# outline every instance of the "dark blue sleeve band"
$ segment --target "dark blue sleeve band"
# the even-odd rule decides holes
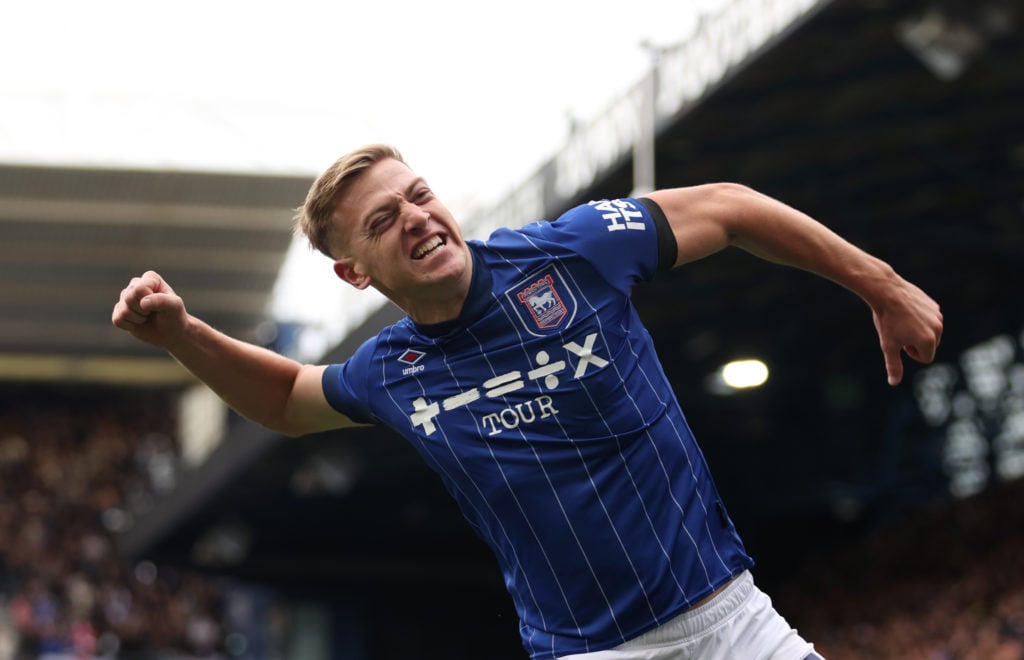
[[[668,271],[675,267],[678,256],[678,246],[673,232],[663,211],[657,203],[648,198],[638,198],[638,202],[644,206],[652,217],[657,231],[658,249],[658,271]]]

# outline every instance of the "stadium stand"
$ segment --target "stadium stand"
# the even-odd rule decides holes
[[[117,554],[117,534],[129,524],[131,516],[144,515],[151,498],[173,486],[178,458],[171,392],[141,393],[4,387],[0,415],[0,596],[8,613],[5,657],[25,660],[42,657],[166,657],[170,652],[201,657],[224,647],[224,605],[218,581],[191,572],[160,569],[150,562],[128,563]]]
[[[897,658],[929,660],[939,658],[975,658],[991,660],[1017,660],[1024,656],[1024,511],[1020,505],[1024,490],[1024,480],[1018,479],[971,498],[939,502],[874,531],[852,544],[809,559],[776,598],[782,611],[793,612],[791,620],[830,660],[856,660],[864,658]]]

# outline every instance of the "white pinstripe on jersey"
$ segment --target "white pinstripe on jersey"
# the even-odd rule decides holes
[[[365,344],[345,365],[329,367],[324,390],[333,406],[357,419],[382,421],[406,436],[445,483],[475,530],[493,547],[520,616],[524,647],[538,660],[615,646],[672,618],[752,564],[722,507],[702,456],[628,297],[632,285],[653,275],[658,253],[651,215],[630,199],[577,208],[554,223],[538,223],[518,231],[500,230],[484,243],[473,242],[474,284],[462,318],[445,328],[424,328],[405,319]],[[618,209],[629,214],[629,224],[604,222]],[[413,369],[404,369],[400,356],[423,353]]]

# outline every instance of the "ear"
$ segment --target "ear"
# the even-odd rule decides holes
[[[343,257],[335,261],[333,266],[335,274],[341,279],[358,289],[366,289],[371,283],[371,277],[357,268],[356,264],[347,258]]]

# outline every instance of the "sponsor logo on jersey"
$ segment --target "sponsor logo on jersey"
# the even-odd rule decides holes
[[[539,350],[532,359],[532,363],[488,378],[481,383],[440,400],[420,396],[412,401],[412,412],[409,416],[410,423],[428,436],[437,431],[435,421],[443,414],[468,406],[477,414],[489,437],[541,420],[558,416],[555,397],[542,392],[548,391],[555,395],[562,380],[578,380],[607,367],[611,362],[601,355],[608,355],[607,347],[600,341],[598,333],[591,334],[561,344],[561,351],[549,349]],[[538,396],[532,396],[523,402],[507,398],[517,392],[535,394],[539,389],[542,393]],[[499,402],[500,408],[496,409],[487,402]]]
[[[643,220],[643,215],[636,205],[627,200],[617,199],[615,200],[604,200],[597,202],[593,201],[589,204],[603,213],[602,218],[608,222],[606,229],[610,232],[629,230],[646,231],[646,226]]]
[[[576,300],[557,265],[553,264],[531,274],[504,292],[526,331],[535,336],[543,336],[565,328],[572,320],[576,311]]]
[[[402,375],[410,375],[424,370],[424,365],[416,364],[425,356],[424,352],[413,349],[407,349],[398,359],[398,361],[409,366],[402,370]]]

